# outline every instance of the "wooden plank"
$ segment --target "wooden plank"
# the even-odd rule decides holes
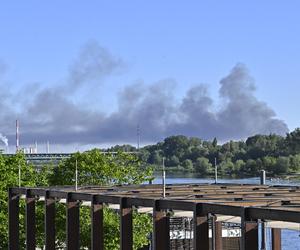
[[[165,211],[161,210],[159,206],[159,201],[156,201],[153,208],[153,246],[155,250],[168,250],[170,247],[170,242],[169,223],[169,219]]]
[[[19,196],[12,193],[11,189],[9,189],[9,201],[8,205],[9,221],[9,249],[12,250],[19,250],[19,203]]]
[[[194,237],[193,241],[194,247],[195,250],[209,250],[209,228],[208,219],[207,215],[203,214],[202,212],[202,208],[201,204],[196,204],[195,206],[193,218],[194,228]]]
[[[102,203],[100,204],[95,203],[95,200],[92,201],[91,212],[91,244],[92,250],[103,250],[104,248],[104,241],[103,214],[103,205]]]
[[[35,197],[31,196],[30,191],[29,189],[26,195],[26,199],[25,218],[25,224],[26,230],[25,228],[26,234],[26,249],[29,250],[35,250],[36,246],[36,229],[35,202]]]
[[[129,206],[128,207],[127,198],[121,198],[120,201],[120,234],[121,232],[120,239],[120,249],[123,250],[132,250],[133,248],[133,235],[132,216],[132,208],[133,207]]]
[[[49,197],[49,193],[50,192],[46,191],[45,200],[45,204],[44,202],[45,208],[45,216],[44,221],[45,219],[45,244],[46,250],[55,249],[55,199]]]
[[[215,221],[215,250],[223,250],[223,246],[222,229],[222,223],[223,222]]]
[[[67,237],[67,249],[70,250],[79,250],[80,243],[79,232],[80,232],[79,225],[79,203],[80,202],[72,200],[69,196],[67,199],[67,219],[66,223]]]
[[[258,223],[254,221],[252,223],[252,221],[250,222],[241,222],[245,225],[241,225],[245,228],[242,229],[242,235],[243,239],[242,242],[243,244],[242,249],[245,250],[258,250]]]
[[[272,228],[272,250],[281,250],[281,229],[277,228]]]

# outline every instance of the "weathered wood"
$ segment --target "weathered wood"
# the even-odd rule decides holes
[[[26,214],[25,218],[26,234],[26,249],[29,250],[35,250],[36,246],[36,227],[35,208],[35,197],[31,196],[29,189],[26,195],[26,206],[25,210]]]
[[[169,222],[169,218],[164,210],[161,210],[159,206],[159,201],[156,201],[154,206],[153,209],[153,246],[155,250],[168,250],[170,247],[170,241]]]
[[[80,233],[79,222],[79,203],[80,202],[72,200],[69,196],[67,199],[67,221],[66,225],[67,233],[67,249],[70,250],[79,250],[80,244],[79,231]]]
[[[45,219],[44,217],[45,223],[45,244],[46,250],[56,249],[55,248],[55,199],[49,197],[49,192],[47,191],[45,195],[45,204],[44,202],[45,210]]]
[[[193,218],[194,228],[194,239],[193,241],[195,250],[209,250],[209,231],[208,216],[204,214],[203,213],[201,204],[196,204],[194,210]]]
[[[9,249],[12,250],[19,250],[19,196],[12,193],[10,188],[9,193],[8,211],[9,215]]]
[[[222,222],[220,222],[216,221],[215,224],[215,250],[223,250],[223,246],[222,229]]]
[[[258,250],[258,223],[256,222],[252,222],[244,222],[244,234],[241,236],[244,237],[244,250]]]
[[[277,228],[272,228],[272,250],[281,250],[281,229]]]
[[[121,250],[132,250],[133,248],[133,234],[132,215],[132,207],[128,205],[127,200],[127,198],[121,198],[120,201],[120,234],[121,232],[120,239],[120,244]]]
[[[104,248],[104,241],[103,222],[103,204],[97,204],[94,199],[92,202],[91,209],[91,244],[92,250],[103,250]]]

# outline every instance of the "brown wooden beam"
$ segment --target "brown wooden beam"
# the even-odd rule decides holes
[[[255,221],[249,221],[251,222],[246,221],[246,222],[244,221],[242,226],[245,227],[242,229],[242,233],[243,241],[242,239],[243,245],[243,250],[258,250],[258,223]]]
[[[79,226],[79,202],[71,199],[68,195],[67,202],[67,221],[66,225],[67,233],[67,249],[70,250],[79,250],[80,242],[79,234],[80,230]]]
[[[102,250],[104,249],[104,245],[103,216],[103,205],[102,203],[98,204],[93,198],[92,202],[91,211],[91,246],[92,250]]]
[[[201,204],[195,204],[194,212],[193,216],[194,230],[194,237],[193,241],[194,247],[195,250],[209,250],[209,231],[208,216],[204,214],[203,213]]]
[[[215,250],[223,250],[223,246],[222,229],[222,223],[223,222],[215,221]]]
[[[36,227],[35,208],[35,197],[34,197],[30,194],[30,190],[28,190],[26,194],[26,206],[25,210],[26,216],[25,214],[26,238],[26,249],[29,250],[35,250],[36,246]]]
[[[272,228],[272,250],[281,250],[281,229],[277,228]]]
[[[9,200],[8,204],[9,222],[9,249],[12,250],[19,250],[19,196],[12,193],[11,189],[9,189]]]
[[[132,215],[132,207],[128,205],[127,200],[127,198],[121,198],[120,201],[120,234],[121,232],[120,239],[120,249],[123,250],[132,250],[133,248],[133,234]]]
[[[153,209],[153,246],[155,250],[168,250],[170,247],[170,241],[169,222],[169,218],[166,213],[166,212],[160,209],[159,205],[159,201],[155,201],[155,203]]]
[[[50,192],[46,191],[45,198],[45,204],[44,202],[45,208],[45,219],[44,217],[45,223],[45,244],[46,250],[56,249],[55,248],[55,199],[49,197],[49,193]]]

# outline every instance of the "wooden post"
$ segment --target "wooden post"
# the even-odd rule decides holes
[[[202,208],[201,204],[195,204],[194,212],[193,216],[194,230],[194,240],[193,238],[194,245],[194,249],[197,250],[209,250],[209,232],[208,217],[202,213]]]
[[[221,250],[223,249],[222,232],[222,222],[218,221],[215,221],[215,250]]]
[[[11,189],[9,189],[9,201],[8,205],[9,221],[9,249],[12,250],[19,250],[19,196],[12,193]]]
[[[45,204],[44,202],[45,208],[45,219],[44,217],[45,223],[45,244],[46,250],[55,249],[55,199],[49,197],[49,191],[46,191],[45,198]]]
[[[29,250],[35,250],[36,246],[36,229],[35,210],[35,197],[30,194],[30,190],[27,190],[26,193],[26,210],[25,208],[26,214],[25,218],[26,230],[26,249]]]
[[[104,249],[104,243],[103,224],[103,204],[97,204],[95,201],[94,197],[93,197],[91,209],[91,244],[92,250],[100,250]]]
[[[272,250],[281,250],[281,229],[277,228],[272,228]]]
[[[242,248],[240,249],[245,250],[258,250],[258,223],[255,221],[243,221],[242,219]]]
[[[155,201],[155,203],[153,209],[153,246],[155,250],[168,250],[170,247],[170,242],[169,223],[169,219],[165,211],[161,210],[159,207],[159,201]]]
[[[127,205],[127,197],[126,199],[125,197],[120,199],[120,234],[121,232],[120,239],[120,249],[123,250],[132,250],[133,248],[133,236],[132,217],[132,207]]]
[[[79,202],[71,199],[71,195],[69,194],[68,193],[67,202],[67,221],[66,225],[67,233],[67,249],[70,250],[79,250],[80,241],[79,237],[79,233],[80,229],[79,228]]]

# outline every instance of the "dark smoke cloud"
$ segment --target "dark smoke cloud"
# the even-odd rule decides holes
[[[103,78],[122,71],[124,69],[125,65],[122,59],[114,56],[106,49],[102,47],[95,41],[90,41],[82,47],[80,54],[70,68],[70,77],[69,82],[70,86],[70,90],[75,90],[83,85],[92,83],[99,84],[103,81]]]
[[[143,143],[155,142],[169,135],[182,134],[189,136],[196,136],[206,139],[216,137],[220,140],[239,139],[258,133],[263,134],[275,133],[284,135],[288,130],[287,125],[281,120],[277,119],[274,111],[265,103],[258,100],[255,96],[255,84],[244,65],[240,64],[236,65],[228,75],[220,81],[219,95],[222,106],[217,109],[214,100],[209,96],[206,85],[198,85],[191,88],[183,95],[182,99],[178,101],[178,96],[174,96],[174,90],[176,86],[176,81],[169,79],[162,80],[150,85],[142,82],[138,82],[126,87],[119,93],[117,110],[111,113],[105,112],[105,108],[96,107],[91,110],[75,101],[76,91],[90,84],[93,88],[95,83],[105,83],[104,78],[117,74],[126,66],[124,62],[113,55],[107,50],[94,43],[89,43],[82,51],[70,70],[70,75],[66,84],[50,88],[36,87],[36,91],[27,93],[28,97],[19,110],[13,110],[8,106],[9,98],[0,92],[0,132],[8,136],[11,141],[14,137],[14,122],[17,117],[20,121],[21,127],[21,143],[30,144],[35,140],[43,142],[49,140],[56,143],[65,144],[77,143],[82,144],[111,144],[123,142],[136,143],[136,129],[138,124],[141,129],[141,138]],[[106,95],[110,93],[99,92],[99,95]]]

